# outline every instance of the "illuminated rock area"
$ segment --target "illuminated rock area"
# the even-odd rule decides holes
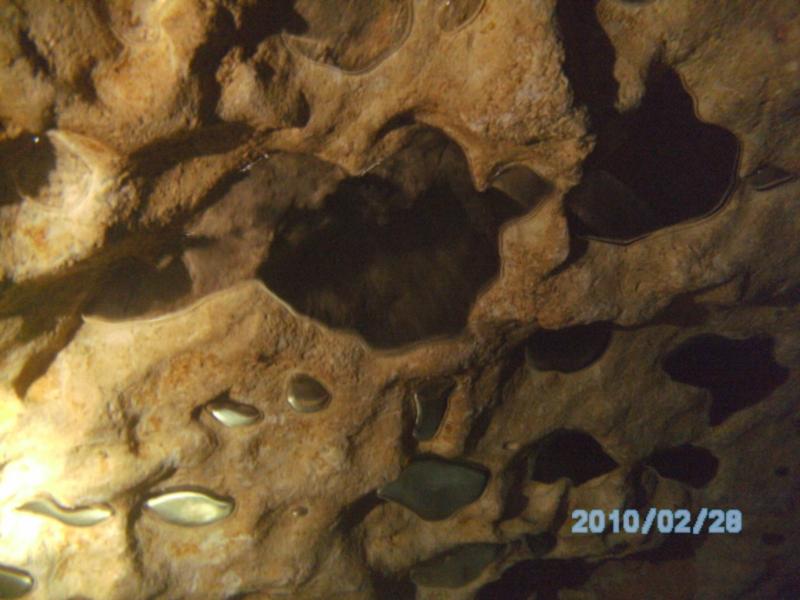
[[[342,2],[305,0],[24,0],[0,6],[0,598],[84,600],[195,599],[604,600],[779,599],[800,597],[800,307],[800,5],[794,0],[363,0]],[[740,533],[574,532],[573,510],[653,510],[740,509]]]

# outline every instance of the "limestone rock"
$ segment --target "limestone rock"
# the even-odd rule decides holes
[[[0,597],[76,600],[287,598],[297,599],[776,598],[798,597],[800,298],[800,7],[795,0],[395,0],[336,2],[265,0],[152,0],[51,2],[31,0],[0,6]],[[739,533],[575,532],[573,511],[645,515],[667,509],[697,515],[704,509],[740,510]]]

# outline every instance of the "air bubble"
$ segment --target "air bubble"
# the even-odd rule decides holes
[[[153,497],[146,501],[144,506],[166,522],[182,526],[200,526],[212,524],[229,516],[233,512],[234,504],[232,499],[222,497],[212,493],[195,489],[181,489],[167,492]]]
[[[81,527],[87,527],[95,525],[111,517],[114,513],[113,509],[105,504],[101,504],[72,508],[64,507],[51,498],[41,498],[23,504],[18,510],[37,514],[55,519],[66,525]]]
[[[316,379],[306,374],[300,374],[293,375],[289,383],[287,393],[287,400],[290,405],[295,411],[303,413],[310,413],[319,411],[325,408],[328,404],[330,400],[330,394],[326,387]]]
[[[253,406],[233,401],[223,395],[223,396],[216,399],[206,404],[206,408],[215,419],[227,427],[240,427],[250,425],[256,423],[261,417],[260,411]]]

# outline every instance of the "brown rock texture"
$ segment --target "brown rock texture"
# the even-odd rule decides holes
[[[220,599],[760,599],[800,598],[800,217],[800,5],[794,0],[350,0],[341,2],[306,0],[0,0],[0,597],[77,600]],[[741,531],[575,533],[573,511],[687,510],[694,516],[704,509],[741,510]]]

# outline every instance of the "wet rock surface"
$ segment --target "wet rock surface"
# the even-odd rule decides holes
[[[797,597],[800,325],[800,116],[800,7],[792,0],[705,2],[698,0],[385,0],[373,2],[136,0],[124,2],[30,0],[0,7],[0,598],[133,600],[142,598],[447,599],[791,598]],[[737,535],[576,534],[570,516],[573,510],[684,509],[695,513],[704,507],[741,509],[744,527]]]

